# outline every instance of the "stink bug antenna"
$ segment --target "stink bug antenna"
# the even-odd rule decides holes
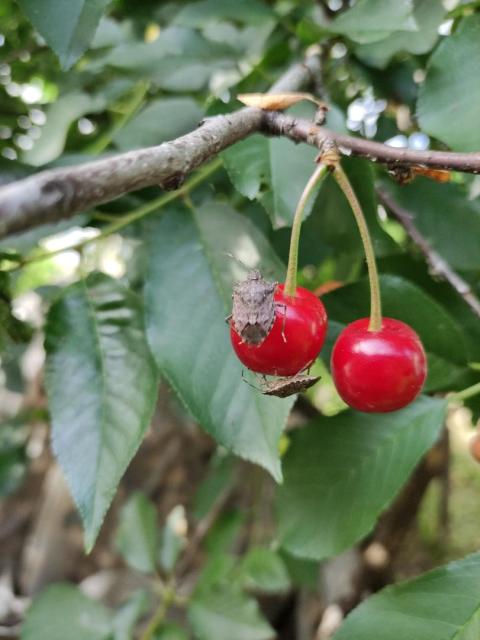
[[[222,254],[230,258],[239,263],[246,268],[248,268],[247,267],[243,261],[242,261],[231,253],[232,252],[226,252],[226,251]]]
[[[261,267],[261,265],[253,266],[249,266],[239,258],[230,252],[224,251],[223,254],[233,260],[247,271],[247,272],[258,271],[265,274],[269,278],[274,276],[272,269],[267,269],[264,271]]]
[[[257,267],[250,267],[244,263],[241,259],[229,252],[223,252],[224,255],[232,259],[241,266],[247,271],[251,271]]]

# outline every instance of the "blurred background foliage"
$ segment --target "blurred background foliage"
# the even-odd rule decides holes
[[[228,310],[231,283],[246,271],[226,254],[230,252],[250,266],[259,264],[268,276],[282,278],[294,206],[312,169],[314,149],[257,134],[225,151],[182,196],[170,200],[156,186],[132,193],[61,222],[0,240],[0,337],[1,359],[0,420],[0,637],[42,640],[108,638],[241,640],[331,638],[346,612],[378,588],[477,550],[480,477],[466,445],[480,411],[479,395],[448,409],[440,397],[480,381],[480,324],[458,292],[432,274],[400,223],[377,201],[379,186],[411,213],[418,230],[480,296],[480,180],[473,175],[452,173],[448,185],[420,177],[404,187],[394,183],[385,168],[364,160],[345,158],[345,168],[364,207],[379,263],[385,313],[409,322],[423,338],[431,371],[424,391],[432,396],[395,417],[364,422],[340,402],[328,374],[328,357],[335,338],[348,321],[368,314],[368,290],[361,244],[348,206],[331,178],[324,181],[302,229],[299,283],[322,294],[330,318],[328,342],[316,367],[323,380],[297,402],[287,422],[292,402],[260,398],[243,381],[230,353],[224,318]],[[479,150],[478,106],[480,102],[480,3],[451,0],[264,1],[198,0],[194,2],[3,0],[0,7],[0,186],[42,170],[156,144],[190,132],[203,118],[238,109],[237,93],[266,91],[287,68],[310,54],[320,55],[321,69],[311,90],[329,103],[327,127],[401,148]],[[114,346],[124,353],[121,363],[98,347],[111,372],[111,397],[99,399],[100,372],[84,373],[93,329],[114,330],[128,317],[128,327]],[[68,438],[55,449],[81,513],[79,518],[49,445],[50,418],[56,430],[66,425]],[[79,414],[86,405],[105,411],[126,439],[111,437],[106,426]],[[311,500],[311,486],[339,484],[326,508]],[[91,555],[84,555],[81,518],[91,547],[114,494],[113,503]],[[121,413],[123,394],[133,405],[135,430]],[[50,409],[44,387],[44,334],[47,338]],[[314,109],[299,104],[290,112],[312,118]],[[366,465],[378,472],[378,487],[361,471]],[[282,465],[286,482],[280,490],[261,466],[279,480]],[[351,624],[338,638],[360,638]],[[411,637],[439,640],[437,635],[420,635],[411,622]],[[88,451],[84,430],[98,445]],[[222,383],[223,395],[217,406],[212,399]],[[336,481],[352,473],[352,486]],[[110,467],[104,458],[110,450],[116,454]],[[304,462],[312,450],[316,457],[310,467]],[[429,613],[433,619],[441,613],[441,603]],[[136,405],[135,386],[144,394]]]

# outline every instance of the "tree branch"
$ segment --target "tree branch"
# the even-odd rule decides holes
[[[220,116],[207,120],[196,130],[175,140],[153,147],[133,151],[73,167],[45,171],[20,181],[12,183],[0,189],[0,237],[25,230],[45,223],[71,217],[79,212],[116,198],[131,191],[157,184],[166,189],[174,189],[179,187],[188,173],[222,150],[258,130],[263,114],[259,109],[247,108],[225,116]]]
[[[401,166],[420,165],[435,168],[448,169],[470,173],[480,173],[480,153],[462,153],[438,151],[418,151],[396,148],[377,142],[334,132],[325,128],[314,125],[311,121],[292,117],[280,112],[268,111],[263,120],[263,132],[272,135],[282,135],[288,137],[296,142],[304,142],[321,149],[326,140],[334,141],[342,154],[366,158],[374,162]]]
[[[42,224],[68,218],[79,212],[112,200],[124,194],[147,186],[158,185],[168,190],[178,188],[190,172],[229,146],[260,130],[264,112],[254,108],[244,108],[232,113],[205,119],[196,130],[172,141],[156,146],[132,151],[72,167],[45,171],[0,188],[0,238],[38,226]],[[295,91],[310,81],[319,71],[319,60],[317,56],[311,56],[302,63],[294,64],[269,90],[275,92]]]
[[[71,217],[77,213],[114,199],[126,193],[148,186],[159,185],[165,189],[177,189],[189,173],[224,149],[258,131],[268,135],[283,135],[297,142],[303,142],[321,149],[326,140],[334,140],[342,154],[353,155],[388,164],[405,165],[421,165],[480,174],[480,153],[457,153],[438,151],[416,151],[395,148],[379,143],[330,131],[307,120],[295,118],[279,112],[262,111],[254,108],[244,108],[229,114],[208,118],[194,131],[172,141],[157,146],[132,151],[72,167],[45,171],[0,188],[0,238],[47,223]],[[296,64],[269,90],[273,93],[295,91],[319,76],[320,64],[318,56],[311,56],[303,63]]]
[[[401,224],[412,241],[419,249],[424,256],[430,268],[431,273],[447,281],[465,301],[478,318],[480,316],[480,300],[476,297],[468,283],[455,271],[450,266],[442,256],[435,251],[414,224],[414,214],[408,210],[400,206],[385,190],[378,188],[377,193],[379,200]]]
[[[175,568],[174,574],[177,580],[181,580],[192,564],[201,545],[213,525],[228,502],[234,490],[234,486],[227,486],[217,498],[208,513],[200,520]]]

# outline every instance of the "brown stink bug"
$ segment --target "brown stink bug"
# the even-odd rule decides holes
[[[275,289],[278,283],[265,280],[258,270],[253,270],[248,273],[246,280],[234,283],[232,298],[233,302],[232,313],[227,319],[232,321],[233,328],[241,337],[243,342],[255,345],[261,344],[272,328],[275,318],[275,310],[278,305],[274,299]]]
[[[311,387],[320,379],[320,376],[313,376],[300,373],[290,377],[284,377],[271,380],[267,380],[264,375],[259,388],[257,388],[245,379],[242,371],[242,379],[248,384],[265,395],[283,398],[302,392]]]

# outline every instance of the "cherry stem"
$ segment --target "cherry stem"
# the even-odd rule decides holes
[[[304,211],[308,201],[315,189],[327,172],[327,166],[321,163],[316,168],[314,172],[309,179],[301,195],[296,208],[292,225],[288,263],[284,291],[285,296],[294,297],[296,292],[298,263],[299,244],[300,234]]]
[[[339,162],[334,164],[333,174],[338,184],[348,201],[350,205],[356,220],[363,245],[367,264],[370,287],[370,314],[369,331],[380,331],[382,324],[381,299],[378,273],[372,241],[365,218],[360,204],[348,178]]]
[[[480,393],[480,382],[475,384],[458,392],[453,392],[450,394],[448,394],[448,397],[454,400],[463,401],[468,399]]]

